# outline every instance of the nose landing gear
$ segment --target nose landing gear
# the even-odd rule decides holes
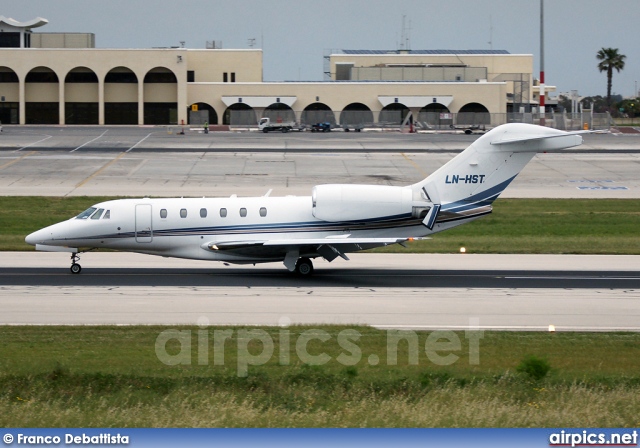
[[[78,253],[72,253],[71,257],[71,261],[72,263],[70,267],[70,270],[72,274],[78,274],[80,273],[82,269],[81,265],[77,263],[80,259],[80,257],[76,254]]]

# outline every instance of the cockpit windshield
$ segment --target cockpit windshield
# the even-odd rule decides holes
[[[90,207],[88,209],[76,216],[76,219],[87,219],[98,209],[95,207]]]
[[[91,217],[92,220],[96,220],[100,219],[104,211],[104,209],[98,209]]]

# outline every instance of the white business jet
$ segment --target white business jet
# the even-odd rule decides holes
[[[465,150],[424,180],[409,186],[330,184],[313,186],[311,196],[264,197],[128,199],[113,200],[95,204],[75,217],[32,233],[26,237],[26,242],[36,246],[36,250],[71,252],[71,273],[80,273],[79,253],[98,248],[104,248],[171,257],[219,261],[238,264],[281,262],[291,271],[307,277],[313,273],[312,259],[319,257],[332,261],[338,257],[348,260],[347,253],[424,238],[431,234],[452,228],[491,213],[493,202],[537,152],[569,148],[582,144],[582,136],[554,129],[525,124],[504,124],[484,134]]]

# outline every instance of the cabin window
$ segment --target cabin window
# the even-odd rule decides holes
[[[166,209],[161,209],[160,212],[160,217],[164,219],[165,218],[167,218],[168,214]]]
[[[92,220],[96,220],[100,219],[104,211],[104,209],[98,209],[91,217]]]
[[[76,219],[86,219],[93,214],[96,210],[96,208],[95,207],[91,207],[83,212],[81,214],[77,215]]]
[[[186,218],[187,216],[187,209],[184,209],[184,208],[180,210],[180,217],[182,218]]]
[[[225,218],[227,215],[227,209],[225,208],[221,208],[220,211],[220,217]]]
[[[265,207],[261,207],[259,211],[260,216],[262,217],[266,217],[267,215],[267,209]]]
[[[247,215],[247,209],[245,208],[240,208],[240,216],[242,217],[246,217]]]
[[[110,210],[107,210],[104,215],[102,219],[110,219]]]
[[[201,208],[200,211],[200,217],[202,218],[206,218],[207,216],[207,209],[205,208]]]

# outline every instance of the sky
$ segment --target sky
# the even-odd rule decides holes
[[[96,48],[143,48],[177,46],[184,40],[186,48],[205,48],[207,41],[221,41],[223,49],[249,48],[251,39],[255,39],[255,48],[263,48],[264,81],[318,81],[323,79],[323,56],[328,49],[394,50],[399,48],[404,15],[408,31],[410,50],[453,49],[457,50],[484,49],[506,50],[513,54],[534,54],[534,72],[538,77],[540,60],[540,0],[329,0],[181,0],[0,0],[0,14],[23,22],[40,16],[50,22],[34,32],[87,32],[96,34]],[[606,74],[598,71],[596,53],[603,47],[618,48],[620,53],[627,56],[624,70],[613,75],[613,94],[633,96],[640,82],[640,0],[545,0],[545,84],[557,86],[557,93],[577,90],[581,96],[606,95]]]

